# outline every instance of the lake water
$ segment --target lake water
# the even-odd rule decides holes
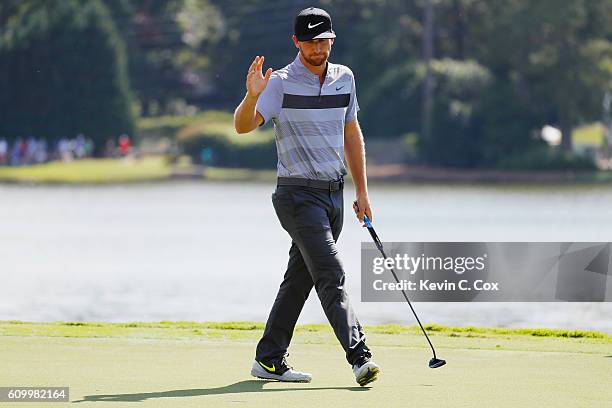
[[[290,239],[278,223],[271,204],[272,183],[238,182],[224,183],[198,181],[111,186],[44,186],[0,185],[0,320],[14,319],[40,321],[68,320],[119,321],[196,320],[204,321],[265,320],[286,266]],[[515,187],[430,185],[388,185],[377,183],[369,188],[377,231],[384,241],[612,241],[612,186],[542,188]],[[416,308],[424,321],[461,326],[470,324],[514,327],[535,326],[592,329],[612,332],[612,303],[417,303]],[[362,324],[415,323],[407,306],[400,303],[360,303],[360,242],[371,238],[351,214],[352,186],[345,191],[346,221],[338,244],[347,274],[347,288]],[[314,290],[301,314],[300,323],[326,322]]]

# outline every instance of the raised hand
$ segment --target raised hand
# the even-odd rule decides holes
[[[266,87],[272,73],[272,68],[267,69],[264,76],[262,72],[263,63],[265,58],[262,56],[256,56],[250,67],[248,71],[246,82],[247,93],[252,96],[256,97],[260,95]]]

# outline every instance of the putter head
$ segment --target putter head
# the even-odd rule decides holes
[[[441,359],[435,358],[431,358],[428,365],[429,365],[429,368],[435,369],[433,368],[438,368],[446,364],[446,361]]]

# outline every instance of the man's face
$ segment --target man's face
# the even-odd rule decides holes
[[[299,48],[304,59],[310,64],[314,66],[320,66],[325,64],[329,57],[331,49],[333,43],[333,39],[316,39],[308,41],[303,41],[301,42],[294,38],[294,42],[297,48]]]

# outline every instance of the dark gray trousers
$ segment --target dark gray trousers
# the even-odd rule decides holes
[[[347,361],[352,364],[363,354],[370,356],[370,352],[365,343],[365,334],[351,306],[344,286],[345,276],[336,246],[343,224],[343,190],[332,191],[301,186],[278,186],[272,197],[274,208],[282,226],[292,238],[288,266],[266,324],[265,331],[256,348],[256,359],[262,361],[278,359],[285,355],[289,346],[297,319],[312,288],[314,286],[328,320],[345,352]]]

